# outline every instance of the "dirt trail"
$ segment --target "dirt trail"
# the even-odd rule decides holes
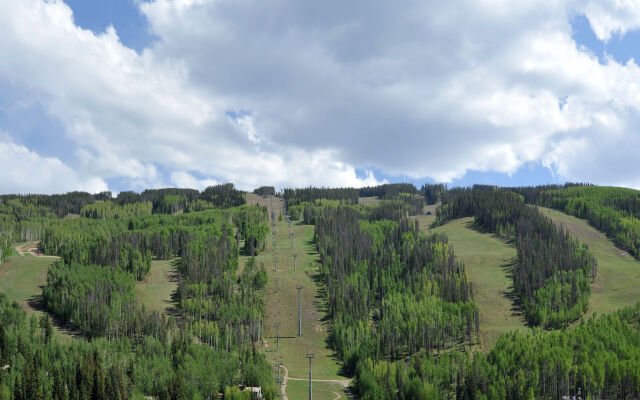
[[[15,250],[22,256],[28,255],[45,258],[53,258],[57,259],[60,257],[55,256],[45,255],[39,251],[39,247],[40,241],[33,241],[35,242],[30,242],[19,245],[15,247]]]
[[[272,212],[274,213],[276,218],[284,211],[284,199],[280,197],[272,196],[264,196],[248,193],[246,200],[246,204],[250,205],[267,206],[269,215],[268,218],[271,219]]]
[[[286,385],[288,380],[295,381],[308,381],[308,378],[293,378],[289,377],[287,366],[281,365],[284,370],[284,374],[282,386],[282,391],[283,399],[287,400],[286,391]],[[346,390],[352,382],[352,379],[338,380],[314,379],[312,377],[312,382],[334,383],[342,385]],[[335,400],[342,399],[343,395],[334,391],[330,392],[336,395]]]

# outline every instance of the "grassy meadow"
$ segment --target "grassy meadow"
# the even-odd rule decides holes
[[[342,385],[338,383],[326,382],[313,382],[312,387],[312,395],[314,400],[331,400],[346,399],[347,396]],[[289,380],[287,383],[286,390],[287,398],[291,400],[306,399],[308,398],[308,381],[297,381]]]
[[[13,300],[19,303],[26,312],[41,314],[38,310],[42,288],[46,283],[47,271],[49,267],[55,260],[55,258],[34,256],[30,254],[20,255],[14,251],[14,255],[10,257],[8,261],[0,266],[0,291],[5,293],[9,299]]]
[[[177,275],[176,264],[180,259],[172,260],[156,260],[152,261],[150,273],[144,279],[136,284],[135,292],[139,303],[144,305],[148,310],[162,312],[169,314],[173,311],[174,306],[172,296],[177,289]]]

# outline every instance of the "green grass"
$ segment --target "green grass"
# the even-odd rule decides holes
[[[173,260],[157,260],[152,262],[150,273],[141,281],[136,284],[135,292],[139,303],[144,305],[148,310],[169,313],[173,307],[172,294],[177,290],[177,273],[175,265],[178,259]]]
[[[284,364],[288,369],[291,377],[298,378],[306,378],[308,371],[308,361],[304,354],[310,351],[316,355],[314,361],[314,379],[345,379],[338,376],[339,365],[333,351],[326,346],[329,326],[324,309],[324,302],[316,282],[319,278],[317,269],[318,257],[312,241],[314,226],[295,223],[291,224],[294,235],[294,249],[291,248],[288,226],[285,221],[277,222],[279,269],[274,273],[272,257],[273,251],[271,234],[268,240],[268,246],[260,259],[269,258],[269,263],[265,262],[269,276],[265,299],[266,313],[264,334],[267,342],[267,358],[271,360],[281,357]],[[296,285],[304,286],[301,292],[302,312],[302,338],[297,337],[298,306]],[[275,353],[275,330],[274,325],[276,321],[280,321],[279,334],[279,351]],[[293,253],[298,254],[296,271],[293,271]],[[273,278],[279,278],[278,286],[280,290],[276,293]]]
[[[640,299],[640,263],[626,252],[618,248],[602,233],[588,224],[588,222],[555,210],[540,207],[541,212],[550,217],[555,222],[562,226],[581,242],[587,245],[598,261],[598,273],[592,288],[587,315],[597,312],[598,314],[636,304]]]
[[[14,252],[14,255],[5,263],[0,266],[0,291],[4,292],[10,300],[16,301],[22,305],[23,309],[30,313],[42,314],[33,308],[34,302],[38,302],[42,291],[40,288],[46,284],[46,277],[48,268],[56,260],[53,258],[38,257],[29,255],[21,256]]]
[[[289,235],[289,227],[286,221],[276,221],[277,251],[273,247],[273,237],[270,233],[267,239],[266,248],[256,257],[256,261],[265,265],[269,278],[265,293],[264,346],[264,350],[268,360],[272,361],[280,359],[289,371],[289,376],[293,378],[306,378],[308,373],[308,361],[304,355],[311,350],[316,355],[313,362],[314,379],[346,379],[338,375],[340,367],[339,362],[327,344],[329,324],[326,318],[324,301],[320,292],[318,270],[318,255],[312,242],[314,226],[304,225],[299,222],[292,222],[291,227],[294,234],[294,246],[292,250]],[[302,311],[302,338],[297,338],[298,324],[297,285],[303,286],[301,293]],[[280,322],[279,331],[280,339],[277,353],[275,339],[276,331],[274,325],[276,321]],[[278,216],[282,209],[281,199],[277,199],[269,206],[273,206]],[[279,269],[275,272],[273,257],[277,252]],[[298,254],[296,271],[293,271],[293,253]],[[278,286],[280,290],[275,292],[274,278],[279,278]],[[243,256],[239,260],[241,267],[246,262],[247,257]]]
[[[47,270],[57,259],[53,257],[39,257],[28,254],[21,256],[14,250],[14,255],[4,264],[0,265],[0,291],[6,294],[9,300],[18,302],[27,313],[27,315],[31,315],[39,317],[45,314],[42,304],[42,287],[46,285]],[[64,342],[77,334],[58,325],[56,318],[52,318],[54,330]]]
[[[489,351],[502,333],[514,330],[523,330],[527,329],[524,318],[514,302],[512,281],[509,275],[510,264],[516,256],[516,250],[494,235],[487,233],[480,233],[472,228],[473,218],[463,218],[451,222],[432,231],[443,232],[448,236],[449,242],[453,246],[456,257],[464,262],[468,280],[472,285],[474,301],[478,304],[480,316],[480,327],[481,347],[483,351]],[[419,220],[428,221],[431,216],[420,216]]]
[[[304,355],[311,350],[315,355],[313,362],[313,379],[341,380],[346,378],[339,375],[340,365],[332,350],[328,348],[327,341],[329,324],[326,318],[324,301],[320,291],[318,269],[319,258],[312,241],[314,226],[294,222],[290,225],[294,235],[294,249],[289,238],[289,224],[285,221],[276,221],[277,245],[274,249],[272,234],[268,236],[265,249],[255,258],[258,264],[264,263],[269,278],[265,293],[264,348],[267,359],[271,361],[281,360],[287,369],[291,378],[308,378],[308,360]],[[338,383],[322,382],[314,382],[313,396],[315,400],[346,398],[342,385]],[[286,393],[288,398],[292,400],[307,398],[308,390],[307,381],[291,381],[287,383]],[[247,196],[247,203],[265,205],[274,210],[277,216],[282,212],[282,199],[273,197]],[[302,338],[297,337],[298,324],[297,285],[303,286],[301,294],[302,312]],[[276,351],[275,329],[274,325],[276,321],[280,322],[278,351]],[[239,256],[239,270],[243,268],[249,257]],[[293,270],[293,254],[297,254],[297,269]],[[278,269],[274,270],[274,257],[277,253]],[[275,290],[275,278],[279,279],[278,285],[279,291]]]
[[[344,391],[344,387],[338,383],[322,382],[313,382],[312,387],[313,400],[321,400],[346,399],[347,397]],[[289,400],[303,400],[308,398],[308,381],[294,381],[288,380],[286,388],[286,393]]]
[[[380,200],[379,199],[377,196],[372,196],[374,197],[359,197],[358,202],[358,204],[363,205],[374,205],[372,206],[378,205]]]

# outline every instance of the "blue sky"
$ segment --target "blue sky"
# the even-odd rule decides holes
[[[0,2],[0,49],[8,61],[0,65],[0,166],[8,172],[0,179],[0,192],[59,192],[73,189],[122,191],[164,186],[188,186],[200,188],[213,183],[231,181],[246,189],[269,183],[279,187],[309,185],[354,186],[403,181],[416,183],[443,181],[452,186],[478,183],[517,186],[577,181],[640,187],[640,174],[635,171],[635,150],[640,144],[640,100],[631,88],[640,86],[640,71],[635,61],[640,51],[640,6],[612,1],[560,1],[493,4],[496,9],[478,4],[425,4],[417,1],[394,6],[356,1],[346,8],[339,1],[328,1],[319,11],[311,4],[266,1],[254,6],[229,0],[195,2],[184,0],[89,0]],[[442,15],[452,20],[442,25]]]
[[[625,64],[631,59],[638,60],[640,53],[640,31],[637,30],[629,32],[622,36],[618,35],[614,35],[609,41],[602,41],[598,39],[591,27],[587,18],[583,15],[575,15],[571,20],[571,24],[573,31],[573,37],[577,44],[583,46],[588,49],[596,55],[602,64],[605,62],[607,56],[611,57],[619,63]]]
[[[136,1],[130,0],[66,0],[66,3],[70,6],[73,11],[75,21],[77,25],[85,29],[92,30],[95,34],[100,34],[104,32],[109,25],[113,26],[118,33],[122,44],[139,52],[150,45],[154,38],[149,29],[149,25],[147,19],[141,12]]]

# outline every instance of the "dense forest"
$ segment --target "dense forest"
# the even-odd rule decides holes
[[[23,311],[0,295],[0,311],[11,322],[0,325],[0,366],[10,366],[0,371],[0,399],[58,399],[141,398],[151,395],[161,399],[212,399],[224,392],[228,398],[245,398],[236,388],[237,384],[262,386],[267,399],[275,398],[275,388],[269,364],[256,346],[262,338],[263,298],[267,280],[265,268],[250,257],[246,266],[238,273],[239,254],[254,255],[263,249],[268,231],[266,208],[245,206],[245,195],[230,184],[207,188],[202,192],[180,189],[147,190],[141,193],[122,192],[115,199],[108,193],[89,195],[79,193],[51,196],[5,196],[0,199],[0,245],[2,260],[11,253],[11,243],[40,239],[40,249],[43,253],[62,257],[48,271],[42,294],[44,306],[62,324],[86,338],[67,342],[54,339],[49,318],[27,319]],[[179,276],[175,316],[147,311],[136,299],[135,286],[149,271],[153,259],[167,260],[176,258]]]
[[[151,336],[162,342],[166,341],[167,318],[155,312],[150,314],[137,304],[134,291],[135,280],[133,275],[117,268],[68,264],[58,260],[48,271],[47,284],[43,289],[42,294],[46,308],[60,318],[63,324],[79,331],[88,338],[105,337],[109,340],[125,336],[139,343],[144,336]]]
[[[497,234],[514,243],[518,256],[513,268],[513,276],[514,288],[524,307],[527,320],[533,325],[549,328],[558,328],[578,319],[586,311],[590,294],[590,283],[595,278],[597,267],[595,259],[587,249],[536,209],[525,204],[521,196],[507,190],[497,189],[493,190],[470,190],[438,209],[436,224],[442,224],[454,218],[474,216],[477,225],[481,228]]]
[[[330,339],[332,345],[344,362],[345,373],[354,372],[361,361],[370,358],[376,360],[388,358],[395,359],[422,350],[443,350],[474,341],[478,327],[478,315],[476,306],[472,301],[463,265],[455,259],[452,248],[448,246],[446,237],[439,235],[426,236],[418,230],[417,225],[406,218],[405,212],[400,212],[390,203],[376,207],[352,206],[329,202],[321,205],[306,205],[305,214],[312,213],[315,226],[315,242],[320,253],[321,271],[326,287],[326,293],[332,324]]]
[[[215,399],[219,393],[232,392],[238,381],[250,385],[262,385],[266,390],[268,399],[273,399],[275,389],[272,382],[269,364],[261,353],[246,349],[235,352],[216,351],[213,347],[194,343],[190,335],[176,328],[168,327],[162,339],[148,335],[134,341],[126,337],[109,340],[95,337],[91,342],[81,339],[68,341],[57,339],[52,333],[52,327],[47,317],[38,319],[33,315],[30,319],[17,303],[11,303],[4,294],[0,293],[0,399],[33,400],[47,399],[60,400],[83,399],[142,399],[152,395],[160,399]]]
[[[0,236],[0,264],[3,264],[9,257],[12,254],[11,243],[8,237],[1,235]]]
[[[404,360],[395,362],[367,360],[359,364],[355,380],[356,389],[362,400],[418,399],[560,399],[564,396],[579,396],[585,399],[637,399],[640,395],[640,305],[608,314],[590,318],[571,329],[548,332],[536,330],[532,333],[514,332],[502,335],[489,353],[450,353],[437,356],[428,355],[413,357],[408,363]]]
[[[261,186],[261,187],[254,189],[253,194],[255,194],[263,196],[270,196],[268,195],[274,196],[276,195],[276,191],[274,186]]]
[[[640,305],[570,324],[584,315],[598,266],[590,251],[530,205],[552,207],[588,220],[613,238],[617,245],[638,256],[640,196],[633,190],[576,184],[527,188],[500,188],[484,185],[450,189],[440,184],[425,184],[419,190],[411,184],[392,184],[361,188],[321,188],[285,189],[283,194],[290,219],[314,226],[314,242],[320,257],[319,274],[331,326],[328,342],[342,362],[343,373],[354,377],[353,388],[360,399],[555,399],[574,394],[583,398],[640,398]],[[268,281],[266,267],[254,257],[263,250],[269,234],[267,208],[245,205],[245,194],[229,184],[204,189],[157,189],[135,192],[89,194],[0,196],[0,264],[11,254],[11,243],[40,240],[40,251],[61,258],[49,268],[42,292],[44,306],[55,319],[81,336],[70,341],[55,333],[48,317],[32,318],[0,292],[0,399],[142,399],[149,395],[161,399],[245,398],[236,385],[261,386],[268,400],[277,397],[270,364],[263,353],[264,290]],[[444,234],[424,234],[410,216],[423,214],[424,204],[439,204],[436,225],[461,217],[473,216],[478,230],[496,233],[515,247],[518,256],[513,265],[513,285],[529,323],[546,329],[503,334],[488,353],[472,352],[478,342],[479,314],[465,270]],[[148,274],[153,260],[173,260],[178,277],[174,311],[169,316],[143,308],[136,299],[135,284]],[[253,192],[261,196],[275,195],[275,187],[263,186]],[[358,197],[378,197],[368,205],[358,204]],[[240,269],[240,254],[248,256]]]
[[[392,199],[400,195],[408,194],[409,195],[414,195],[418,193],[418,191],[414,185],[409,183],[397,183],[395,184],[386,184],[375,186],[362,187],[358,191],[360,197],[376,197],[388,199]]]
[[[119,204],[111,201],[103,201],[90,204],[83,207],[80,213],[81,216],[86,218],[101,219],[106,219],[113,218],[117,219],[135,217],[148,216],[152,214],[152,203],[147,201],[143,202]]]
[[[85,192],[71,192],[66,194],[46,195],[0,195],[0,214],[5,214],[12,215],[19,220],[23,220],[38,217],[45,217],[53,215],[59,217],[63,217],[68,214],[78,214],[83,207],[94,202],[104,200],[110,199],[112,195],[111,192],[104,192],[93,195]]]
[[[422,214],[425,204],[424,196],[418,194],[418,190],[411,184],[399,183],[401,184],[387,184],[357,189],[346,188],[334,189],[319,188],[289,189],[284,189],[284,196],[288,214],[295,220],[302,218],[306,224],[314,224],[313,210],[315,206],[327,205],[337,200],[337,204],[348,204],[353,205],[358,204],[359,197],[377,197],[379,201],[379,207],[374,207],[368,212],[375,212],[385,214],[394,213],[397,219],[402,216],[412,216]]]
[[[131,191],[122,191],[114,198],[111,192],[105,192],[94,194],[83,192],[71,192],[66,194],[46,195],[0,195],[0,215],[12,216],[17,221],[29,220],[38,217],[64,217],[70,214],[82,214],[86,217],[95,218],[120,218],[130,216],[148,215],[146,202],[152,203],[152,213],[172,214],[184,209],[195,201],[206,202],[212,208],[227,208],[239,206],[245,204],[245,193],[235,189],[233,184],[229,183],[208,187],[201,192],[193,189],[179,189],[175,188],[157,189],[148,189],[139,194]],[[116,205],[122,206],[131,205],[131,207],[116,207]],[[108,205],[100,205],[104,201]]]
[[[426,204],[431,205],[435,204],[443,200],[443,197],[447,190],[446,186],[443,184],[426,184],[422,186],[420,191],[423,195],[425,199]]]
[[[357,204],[358,202],[359,193],[358,189],[352,188],[322,188],[308,187],[306,188],[289,189],[291,188],[284,189],[284,198],[287,209],[291,207],[305,202],[309,203],[313,203],[317,200],[338,200],[350,204]]]
[[[172,216],[160,214],[135,216],[135,210],[148,210],[149,202],[125,204],[121,206],[107,202],[91,205],[90,218],[65,219],[57,218],[39,218],[18,222],[10,218],[3,223],[0,218],[0,236],[12,238],[13,242],[40,240],[40,250],[46,254],[59,256],[67,263],[75,262],[86,265],[93,264],[118,267],[133,273],[138,279],[142,279],[148,272],[152,257],[167,259],[183,255],[185,245],[196,231],[206,230],[211,224],[219,224],[223,218],[231,218],[236,228],[238,244],[242,238],[245,245],[244,252],[252,256],[263,247],[268,230],[266,223],[266,208],[244,206],[232,208],[225,212],[215,209]],[[97,209],[110,210],[110,219],[93,219]]]
[[[595,227],[609,236],[617,246],[629,252],[636,258],[640,259],[640,191],[631,189],[614,187],[604,187],[582,184],[568,184],[563,186],[545,186],[518,188],[511,188],[511,190],[522,194],[527,203],[558,209],[568,214],[587,220]]]

